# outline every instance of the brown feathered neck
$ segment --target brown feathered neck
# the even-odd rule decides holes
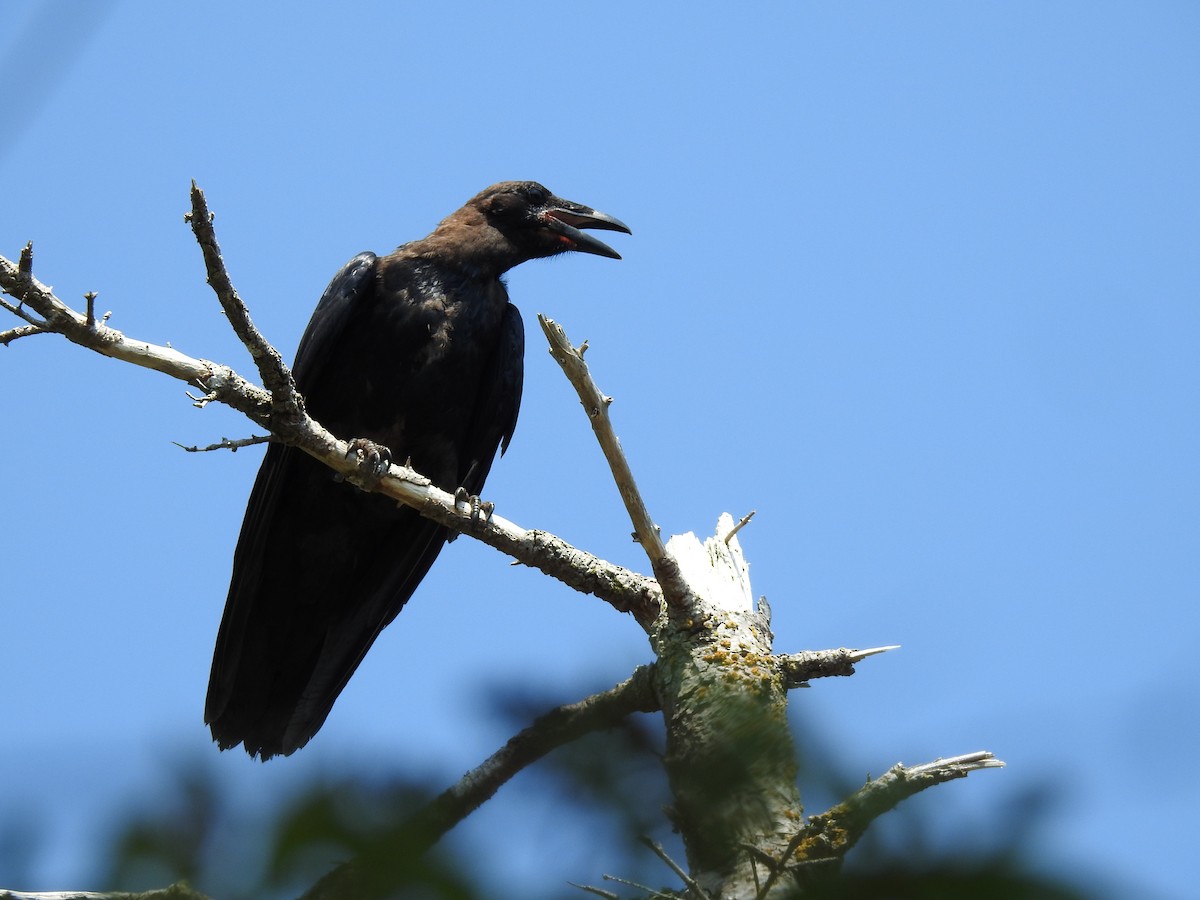
[[[580,229],[589,228],[629,232],[628,227],[616,219],[591,208],[556,196],[538,182],[501,182],[482,191],[441,222],[429,236],[399,248],[403,255],[458,269],[480,278],[497,278],[510,269],[528,260],[552,256],[568,251],[577,251],[619,259],[619,253]]]

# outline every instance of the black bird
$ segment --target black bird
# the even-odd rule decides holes
[[[618,219],[555,196],[536,182],[503,182],[481,192],[423,239],[400,246],[390,255],[358,254],[335,276],[322,297],[300,342],[293,372],[310,414],[342,439],[365,439],[387,448],[394,459],[406,461],[444,490],[479,494],[497,451],[508,448],[517,419],[523,379],[523,326],[500,276],[524,261],[573,250],[618,259],[615,251],[580,228],[630,232]],[[296,448],[271,443],[254,484],[234,556],[231,584],[215,648],[204,718],[222,750],[243,744],[247,752],[265,759],[300,749],[320,729],[337,697],[378,635],[403,608],[448,539],[448,530],[391,500],[337,481],[332,471]]]

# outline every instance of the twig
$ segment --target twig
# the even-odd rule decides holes
[[[47,327],[47,323],[29,314],[23,307],[24,299],[19,296],[17,304],[12,304],[0,298],[0,304],[4,309],[35,326],[43,327]],[[14,291],[9,291],[5,287],[5,291],[16,297],[17,295],[16,291],[20,289],[14,284]],[[25,278],[28,276],[16,275],[17,279]]]
[[[183,883],[178,883],[163,889],[152,890],[141,893],[129,893],[121,891],[107,892],[72,891],[33,892],[13,891],[0,888],[0,900],[210,900],[207,896],[195,891]]]
[[[190,384],[199,384],[221,401],[248,416],[257,423],[265,425],[270,417],[271,397],[266,391],[244,379],[228,367],[188,356],[174,349],[128,338],[123,333],[99,321],[89,327],[86,316],[76,311],[54,295],[53,291],[30,275],[32,252],[28,244],[18,264],[0,256],[0,290],[30,307],[43,318],[37,322],[22,310],[6,302],[4,307],[34,324],[62,335],[72,342],[108,357],[168,374]]]
[[[207,278],[235,333],[250,353],[265,387],[271,394],[276,403],[293,405],[300,402],[293,377],[278,351],[270,344],[252,322],[247,308],[237,293],[225,268],[213,226],[213,216],[208,207],[202,191],[193,180],[191,190],[192,211],[186,218],[202,251],[207,273]]]
[[[756,895],[756,900],[762,900],[768,896],[771,889],[780,876],[787,870],[787,866],[793,855],[806,836],[802,829],[791,839],[778,860],[768,859],[764,860],[769,868],[768,878],[760,887]]]
[[[32,325],[19,326],[2,332],[0,332],[0,344],[7,346],[13,341],[22,337],[30,336],[36,334],[50,333],[48,328],[42,325]]]
[[[643,834],[639,840],[654,852],[688,888],[690,894],[694,895],[697,900],[709,900],[708,895],[698,883],[680,866],[666,852],[660,843]]]
[[[32,325],[45,327],[46,323],[35,318],[25,311],[22,307],[25,301],[25,295],[32,280],[32,262],[33,256],[32,243],[30,240],[22,249],[19,255],[18,262],[13,271],[14,280],[13,289],[4,286],[4,291],[14,297],[18,302],[14,305],[0,298],[0,306]]]
[[[299,409],[294,416],[281,416],[270,394],[226,366],[185,355],[177,350],[132,339],[101,322],[87,328],[86,317],[68,306],[31,275],[32,249],[26,246],[17,265],[0,256],[0,290],[29,305],[45,320],[45,327],[88,349],[109,357],[158,371],[206,390],[203,402],[218,401],[235,409],[271,431],[280,441],[299,447],[345,477],[356,480],[362,466],[348,441],[341,441]],[[393,465],[385,476],[370,485],[370,489],[418,510],[421,514],[458,532],[466,533],[581,592],[597,596],[620,611],[632,613],[643,628],[655,621],[662,592],[654,580],[597,558],[548,533],[524,529],[496,514],[485,518],[455,504],[453,495],[437,488],[412,468]],[[237,318],[236,309],[227,315]]]
[[[653,523],[611,423],[608,411],[612,398],[602,393],[591,377],[581,351],[572,345],[561,326],[540,313],[538,320],[550,345],[550,352],[578,394],[607,461],[635,530],[635,536],[649,559],[656,578],[662,587],[665,599],[671,608],[686,613],[695,607],[695,600],[687,583],[680,574],[678,565],[663,543],[658,526]]]
[[[946,781],[967,776],[970,772],[986,768],[1004,768],[1006,763],[995,758],[993,754],[987,751],[977,751],[953,757],[941,759],[911,767],[903,768],[904,778],[911,780],[927,780],[918,790]]]
[[[817,651],[804,651],[777,657],[777,663],[780,667],[785,681],[785,686],[789,689],[805,686],[806,682],[816,677],[849,676],[855,674],[854,664],[868,657],[900,648],[898,644],[889,646],[860,650],[840,649]]]
[[[592,378],[581,352],[572,345],[561,326],[540,313],[538,319],[550,345],[550,353],[562,368],[578,394],[617,482],[618,488],[634,526],[636,537],[652,560],[666,556],[666,549],[657,526],[653,523],[607,413],[612,398],[602,393]]]
[[[612,727],[633,712],[654,712],[660,708],[653,686],[653,666],[639,666],[628,680],[608,690],[579,702],[558,707],[543,715],[508,741],[502,748],[444,792],[402,826],[406,849],[414,854],[430,847],[443,835],[492,796],[504,784],[519,772],[551,751],[588,733]],[[333,896],[352,896],[351,888],[374,861],[360,858],[341,865],[319,881],[304,897]]]
[[[603,879],[610,881],[640,890],[645,892],[647,900],[676,900],[676,894],[668,894],[643,884],[628,879],[613,875],[605,874]]]
[[[798,846],[802,858],[842,857],[859,839],[874,820],[911,796],[932,786],[963,777],[980,769],[1004,767],[1004,763],[985,750],[909,767],[897,764],[880,777],[870,781],[844,801],[822,814],[812,817],[803,830],[804,838]]]
[[[752,510],[740,519],[727,534],[724,539],[725,543],[728,545],[730,541],[734,538],[741,529],[747,525],[756,514],[756,510]]]
[[[618,894],[593,886],[580,884],[568,881],[567,883],[571,886],[590,894],[604,898],[607,900],[621,900]]]
[[[255,435],[247,438],[232,440],[224,437],[218,442],[202,447],[195,445],[188,446],[175,442],[171,442],[176,446],[190,453],[205,452],[227,449],[233,452],[240,448],[273,441],[273,435]]]

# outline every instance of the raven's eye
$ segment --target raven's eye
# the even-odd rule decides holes
[[[539,206],[544,204],[547,200],[549,196],[549,192],[539,184],[534,183],[525,186],[522,191],[523,196],[531,206]]]

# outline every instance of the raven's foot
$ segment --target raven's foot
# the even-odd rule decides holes
[[[456,509],[461,503],[469,506],[472,522],[479,521],[486,523],[490,521],[495,507],[494,503],[482,500],[479,495],[471,494],[463,487],[458,487],[454,495],[454,501]],[[448,540],[452,541],[458,533],[453,533]]]
[[[371,489],[388,473],[392,462],[391,452],[388,447],[363,438],[350,440],[346,455],[347,459],[356,458],[359,467],[356,475],[351,480],[360,487]]]
[[[495,507],[494,503],[482,500],[479,495],[469,494],[464,487],[458,487],[455,492],[455,503],[456,507],[460,504],[469,504],[472,519],[481,519],[485,522],[490,521]]]

